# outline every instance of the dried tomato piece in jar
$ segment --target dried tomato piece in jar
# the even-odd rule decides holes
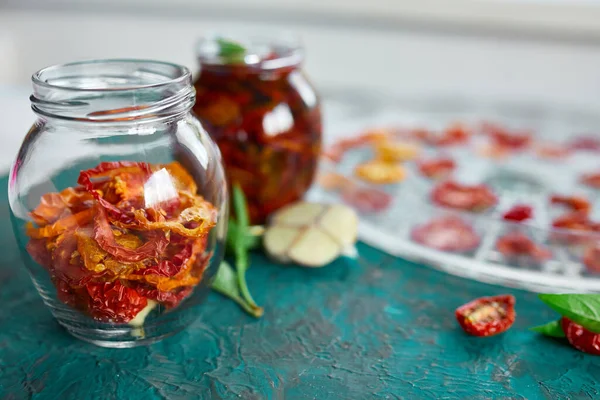
[[[459,252],[466,252],[474,250],[480,244],[480,238],[471,225],[462,220],[461,218],[453,216],[446,216],[416,227],[411,233],[411,238],[416,242],[425,246],[442,251]]]
[[[362,213],[373,213],[380,212],[387,209],[390,205],[392,201],[392,196],[383,191],[376,189],[353,187],[345,189],[342,193],[342,198],[345,203],[355,208]]]
[[[549,250],[540,245],[536,244],[530,237],[521,232],[510,232],[499,238],[496,244],[496,249],[505,257],[510,259],[524,257],[529,257],[537,261],[544,261],[551,258],[552,254]]]
[[[589,354],[600,355],[600,334],[595,333],[572,321],[566,317],[561,317],[561,326],[570,344],[576,349]]]
[[[94,319],[105,322],[122,323],[130,322],[147,304],[147,298],[140,295],[133,289],[123,285],[119,280],[112,282],[90,282],[85,286],[90,297],[88,307],[88,311]]]
[[[497,197],[489,187],[485,185],[463,185],[453,181],[446,181],[436,186],[431,193],[430,197],[434,204],[452,208],[477,212],[486,210],[494,206],[497,202]]]
[[[437,159],[426,160],[418,162],[418,168],[421,174],[431,179],[437,179],[444,178],[451,174],[456,168],[456,163],[452,159],[448,158],[439,158]]]
[[[533,218],[533,208],[527,205],[517,204],[504,213],[502,218],[507,221],[520,222]]]
[[[585,213],[589,213],[592,207],[590,202],[586,198],[582,196],[572,196],[552,195],[550,200],[552,204],[565,206],[572,211]]]
[[[473,336],[484,337],[491,336],[502,333],[509,329],[515,321],[516,316],[515,307],[515,298],[511,295],[498,295],[500,296],[486,297],[479,298],[456,309],[455,314],[457,320],[459,324],[466,333]]]
[[[596,173],[584,174],[581,178],[581,183],[582,183],[592,188],[596,189],[600,189],[600,172]]]

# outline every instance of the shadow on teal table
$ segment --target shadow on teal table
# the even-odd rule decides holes
[[[0,294],[3,306],[0,310],[0,397],[4,399],[231,399],[273,399],[520,398],[584,399],[600,397],[600,359],[581,353],[558,341],[540,337],[528,331],[528,327],[546,322],[556,317],[530,293],[482,284],[455,277],[387,255],[365,245],[359,245],[360,258],[357,262],[340,260],[323,269],[315,270],[277,266],[258,254],[254,254],[248,278],[256,300],[267,309],[260,321],[247,316],[233,303],[213,293],[199,310],[198,320],[186,331],[150,347],[120,350],[104,349],[74,339],[58,326],[43,304],[21,264],[8,219],[8,206],[4,189],[0,212],[4,223],[0,231],[0,277],[3,284]],[[453,309],[474,297],[512,292],[517,298],[517,321],[510,331],[501,336],[481,339],[466,336],[455,323]],[[6,177],[0,185],[6,187]]]

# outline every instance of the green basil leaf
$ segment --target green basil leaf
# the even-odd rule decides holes
[[[235,214],[235,218],[240,229],[245,235],[248,230],[250,225],[248,212],[246,199],[244,193],[239,184],[233,184],[233,203]]]
[[[218,38],[216,41],[219,46],[219,56],[226,58],[239,58],[245,54],[246,54],[246,48],[240,44],[233,41],[221,38]]]
[[[530,328],[530,330],[547,336],[560,338],[565,337],[565,335],[561,325],[560,320],[555,320],[557,321],[552,321],[546,324]]]
[[[560,314],[578,324],[595,333],[600,333],[600,295],[592,294],[540,294],[538,297],[545,303]]]
[[[234,270],[226,261],[222,261],[220,265],[212,285],[213,289],[231,298],[240,298],[240,294],[237,280],[237,276]]]
[[[252,250],[256,249],[260,247],[262,243],[262,237],[260,236],[253,235],[249,235],[245,237],[246,243],[246,247],[248,250]]]

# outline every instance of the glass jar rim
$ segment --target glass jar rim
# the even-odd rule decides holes
[[[133,122],[137,123],[178,118],[188,112],[195,100],[195,91],[192,85],[192,77],[188,68],[176,64],[160,61],[133,59],[100,59],[61,64],[44,68],[32,75],[33,93],[30,98],[32,109],[36,114],[46,117],[79,122],[98,122],[123,124]]]
[[[37,86],[52,89],[78,92],[110,92],[127,91],[149,89],[156,89],[191,80],[191,73],[188,68],[180,65],[168,62],[145,59],[93,59],[59,64],[48,66],[37,71],[31,77],[34,87]],[[131,68],[136,68],[143,65],[149,73],[153,73],[156,76],[162,76],[164,80],[157,82],[134,85],[107,87],[95,87],[87,86],[65,85],[49,82],[49,80],[54,80],[64,78],[72,78],[72,75],[65,75],[71,70],[79,70],[84,73],[86,68],[92,72],[101,68],[111,67],[109,66],[131,66]],[[159,69],[163,69],[163,74],[158,73]]]
[[[241,66],[254,69],[267,70],[274,70],[296,66],[302,63],[304,56],[304,48],[298,34],[288,31],[273,32],[263,31],[253,31],[247,32],[236,30],[210,31],[200,37],[196,43],[196,54],[201,65],[220,67],[237,67]],[[229,59],[218,53],[218,41],[222,39],[241,45],[248,50],[244,53],[242,62],[230,63]],[[269,58],[263,58],[267,53],[271,53]]]

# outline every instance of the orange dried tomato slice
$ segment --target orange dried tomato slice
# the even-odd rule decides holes
[[[406,170],[402,165],[392,164],[377,160],[373,160],[356,166],[354,172],[356,176],[367,182],[377,184],[391,184],[403,181],[406,177]]]

